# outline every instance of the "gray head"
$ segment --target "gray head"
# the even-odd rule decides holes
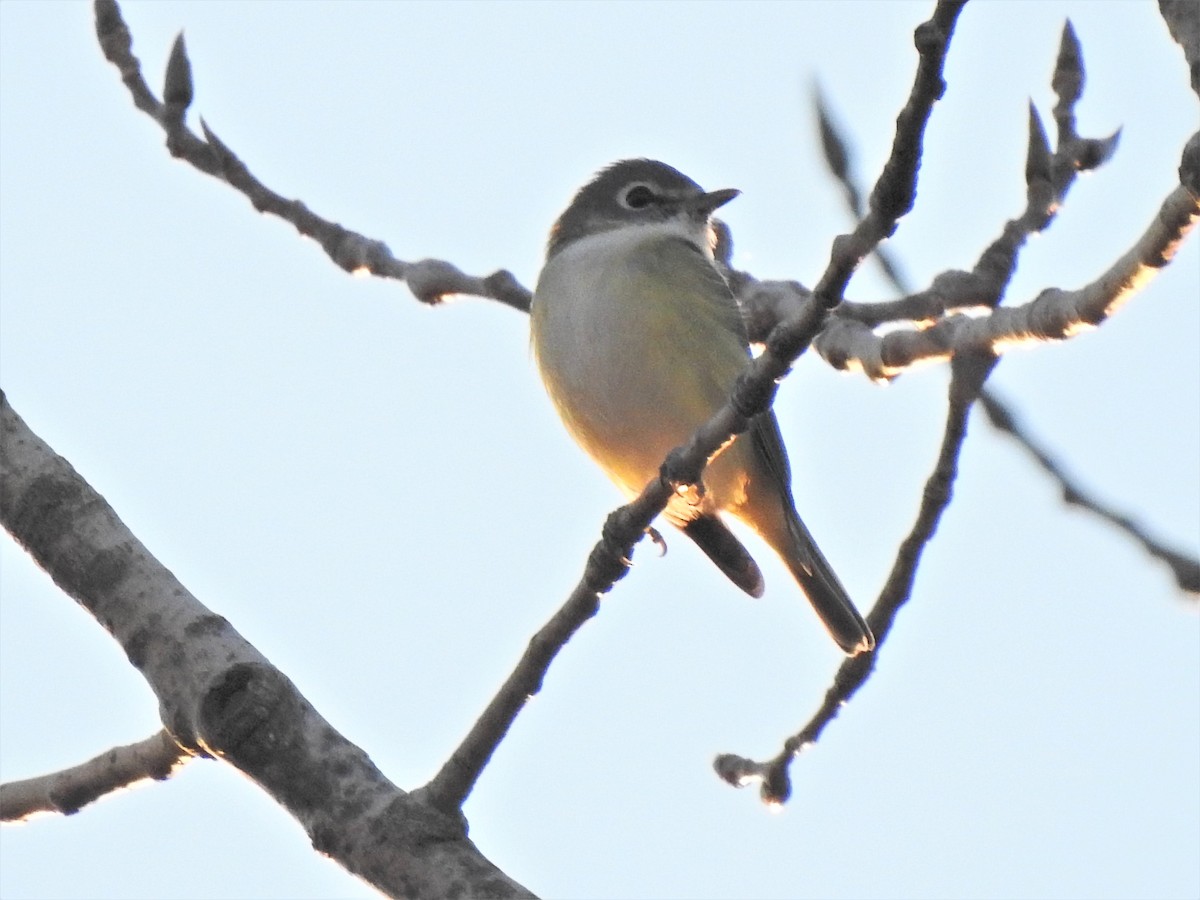
[[[705,192],[697,183],[665,163],[647,159],[631,159],[616,162],[601,171],[579,191],[551,230],[547,251],[548,259],[571,242],[588,235],[629,225],[661,223],[675,219],[684,219],[694,224],[698,234],[707,230],[709,217],[712,212],[738,195],[739,191],[732,189]]]

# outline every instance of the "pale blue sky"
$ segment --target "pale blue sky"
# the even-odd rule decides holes
[[[425,309],[399,284],[349,278],[289,227],[257,215],[235,192],[171,159],[96,47],[89,4],[0,1],[0,381],[18,413],[95,486],[155,554],[209,607],[230,620],[399,785],[414,788],[436,771],[540,625],[565,597],[618,494],[563,433],[533,372],[525,316],[478,299]],[[1200,625],[1163,570],[1119,534],[1063,503],[1015,447],[975,417],[951,507],[872,682],[794,769],[795,800],[778,816],[710,773],[716,752],[769,756],[817,705],[840,658],[778,563],[757,543],[768,593],[750,602],[680,538],[662,560],[649,548],[554,667],[467,803],[472,839],[502,869],[547,898],[1196,897],[1200,892]],[[592,171],[625,155],[661,157],[709,187],[745,192],[722,211],[737,237],[737,263],[761,276],[815,280],[847,218],[817,155],[806,89],[818,75],[872,175],[884,158],[915,61],[910,34],[931,3],[409,5],[156,2],[123,4],[146,75],[157,88],[174,33],[185,28],[198,87],[194,110],[272,187],[412,258],[443,257],[476,274],[504,266],[532,286],[549,223]],[[1079,127],[1096,137],[1125,126],[1117,158],[1076,185],[1052,231],[1030,243],[1009,300],[1087,282],[1136,239],[1173,183],[1180,149],[1198,121],[1182,55],[1148,2],[973,3],[962,15],[947,69],[949,92],[933,113],[917,211],[903,223],[893,246],[918,284],[946,267],[966,267],[1022,203],[1027,98],[1050,120],[1049,78],[1064,16],[1075,20],[1089,73]],[[992,381],[1086,483],[1185,551],[1200,553],[1199,255],[1194,237],[1173,267],[1098,332],[1004,359]],[[232,768],[197,761],[173,780],[110,797],[77,815],[0,829],[0,894],[7,898],[341,898],[373,893],[312,852],[301,829]],[[912,519],[940,434],[946,371],[932,366],[880,388],[805,357],[776,404],[792,456],[798,505],[860,605],[870,604]],[[156,700],[113,642],[6,539],[0,542],[0,778],[21,778],[75,763],[156,730]],[[888,291],[869,266],[848,296],[879,300]]]

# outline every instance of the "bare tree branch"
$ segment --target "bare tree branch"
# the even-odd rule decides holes
[[[867,214],[850,234],[842,235],[834,239],[830,264],[813,290],[823,307],[830,310],[839,303],[853,273],[861,262],[883,241],[894,233],[899,219],[911,209],[915,200],[918,167],[922,152],[924,130],[935,102],[945,93],[945,83],[942,75],[945,56],[954,27],[965,0],[939,0],[931,19],[917,27],[913,37],[919,54],[918,69],[908,100],[899,114],[891,153],[869,197]]]
[[[597,611],[600,595],[609,591],[628,569],[633,550],[675,493],[698,497],[706,463],[735,436],[747,430],[753,418],[769,409],[779,384],[818,331],[823,313],[813,304],[806,305],[796,317],[780,324],[767,339],[766,350],[739,375],[731,399],[697,430],[685,444],[670,451],[659,472],[636,499],[607,516],[600,539],[590,553],[584,573],[562,609],[536,635],[521,660],[463,742],[427,787],[439,808],[451,809],[465,801],[486,763],[528,698],[538,691],[551,662],[568,639]]]
[[[771,404],[779,380],[820,333],[823,352],[842,366],[857,365],[874,377],[891,377],[912,363],[962,352],[966,361],[988,358],[1008,340],[1068,336],[1074,315],[1102,319],[1127,292],[1141,266],[1105,295],[1099,288],[1070,295],[1059,293],[1018,309],[993,312],[984,327],[971,317],[946,313],[967,306],[995,306],[1014,266],[1017,249],[1029,232],[1045,226],[1076,171],[1105,160],[1116,138],[1090,142],[1075,135],[1072,108],[1083,83],[1077,44],[1068,32],[1057,68],[1059,151],[1052,159],[1035,115],[1032,119],[1028,210],[981,259],[974,273],[950,273],[935,285],[940,295],[908,298],[896,305],[842,304],[842,295],[857,266],[894,232],[898,221],[913,205],[924,130],[934,102],[944,93],[943,63],[962,0],[943,0],[914,34],[920,57],[912,91],[898,119],[892,153],[868,200],[868,211],[852,233],[836,237],[827,268],[811,293],[795,282],[759,282],[747,274],[730,271],[730,280],[744,304],[752,335],[767,346],[739,380],[731,400],[683,446],[670,453],[658,476],[636,501],[610,514],[580,582],[564,606],[531,642],[526,654],[463,742],[432,781],[414,795],[446,813],[456,812],[528,697],[539,690],[550,663],[565,643],[597,610],[599,598],[625,573],[633,549],[673,494],[696,492],[707,460]],[[161,104],[144,84],[127,29],[113,0],[96,0],[97,30],[107,58],[118,66],[136,104],[164,127],[169,151],[242,192],[258,210],[278,215],[318,242],[341,268],[405,280],[418,299],[434,303],[450,292],[495,298],[517,309],[528,309],[530,294],[505,269],[485,278],[470,277],[446,261],[399,262],[386,246],[312,214],[300,201],[288,201],[264,186],[204,122],[202,139],[188,130],[184,118],[193,98],[190,64],[181,38],[172,50]],[[878,337],[870,329],[898,313],[932,327]],[[732,245],[726,229],[718,253],[727,266]]]
[[[463,742],[426,788],[439,808],[451,809],[466,799],[487,762],[528,698],[539,690],[548,667],[561,647],[598,609],[600,595],[610,590],[626,571],[634,548],[675,493],[698,493],[704,467],[731,438],[745,431],[753,418],[771,407],[778,384],[820,331],[832,303],[836,303],[859,262],[869,254],[873,245],[895,229],[895,219],[909,210],[915,189],[920,143],[932,106],[945,90],[941,72],[956,18],[965,0],[941,0],[931,19],[916,28],[916,42],[920,57],[914,87],[897,123],[897,140],[872,195],[871,223],[835,240],[834,254],[819,284],[825,285],[824,304],[805,303],[792,316],[776,325],[766,337],[764,352],[740,375],[730,400],[682,446],[674,449],[665,460],[658,478],[645,487],[638,498],[608,516],[582,577],[565,604],[531,642],[522,659]],[[717,251],[727,264],[731,243],[726,228]]]
[[[1132,247],[1094,281],[1077,290],[1045,289],[1033,300],[1019,307],[1000,307],[984,318],[961,314],[950,316],[923,330],[899,330],[880,335],[861,323],[838,319],[831,322],[818,343],[822,353],[836,368],[860,370],[875,379],[891,379],[918,363],[945,360],[964,349],[987,347],[998,353],[1033,343],[1065,340],[1101,324],[1144,287],[1170,261],[1182,240],[1191,232],[1200,216],[1200,199],[1181,186],[1168,195],[1154,221]]]
[[[1168,261],[1199,215],[1196,137],[1181,167],[1182,186],[1168,197],[1156,223],[1104,276],[1077,292],[1047,291],[1028,304],[977,318],[955,313],[973,307],[998,307],[1025,235],[1045,227],[1078,171],[1104,161],[1117,138],[1090,142],[1076,135],[1072,108],[1083,86],[1077,43],[1064,45],[1056,72],[1058,151],[1051,158],[1040,122],[1032,112],[1027,207],[970,272],[944,273],[929,290],[891,303],[852,304],[841,299],[855,271],[914,205],[923,134],[933,104],[944,92],[942,65],[962,2],[945,0],[915,34],[920,57],[916,81],[898,123],[891,156],[870,197],[869,211],[852,233],[837,237],[828,266],[812,293],[797,282],[759,282],[746,273],[730,272],[754,337],[767,349],[744,373],[728,403],[668,458],[639,498],[609,515],[576,588],[558,613],[533,637],[522,660],[432,782],[408,794],[389,783],[364,754],[327,724],[290,682],[222,619],[203,608],[128,532],[105,501],[28,429],[0,393],[0,519],[41,565],[115,637],[160,697],[165,731],[60,773],[0,786],[0,817],[21,818],[41,809],[68,813],[142,777],[163,778],[191,755],[216,755],[250,775],[300,820],[317,848],[392,896],[528,896],[528,892],[490,864],[468,839],[459,809],[528,698],[539,691],[549,666],[572,635],[598,610],[599,600],[626,573],[634,548],[673,495],[697,493],[707,461],[772,403],[777,383],[813,341],[839,367],[856,367],[876,378],[891,378],[921,360],[950,359],[953,373],[943,443],[914,524],[870,619],[881,647],[900,607],[907,601],[922,553],[949,501],[970,410],[1001,350],[1012,343],[1064,339],[1102,321]],[[202,121],[200,137],[187,128],[186,115],[194,97],[191,66],[181,34],[171,52],[160,102],[144,82],[127,27],[114,0],[95,0],[96,29],[106,56],[119,70],[136,106],[161,124],[170,153],[237,189],[257,210],[278,216],[318,242],[340,268],[404,281],[419,300],[432,304],[455,292],[487,297],[527,311],[531,295],[506,269],[477,278],[442,260],[398,261],[384,244],[345,228],[268,189]],[[718,771],[734,784],[760,778],[764,800],[780,804],[790,795],[789,763],[799,750],[816,739],[874,670],[872,654],[845,662],[814,717],[766,764],[727,755],[717,759]],[[1117,512],[1085,502],[1086,507],[1133,532],[1196,591],[1197,564],[1156,544]],[[917,330],[876,336],[874,326],[902,319],[917,323]],[[1162,0],[1163,17],[1194,24],[1183,4]],[[1027,444],[1047,469],[1069,484],[1046,454]],[[1195,42],[1177,37],[1187,52],[1196,84]],[[719,254],[728,266],[732,246],[726,229]]]
[[[905,286],[897,264],[882,245],[873,250],[888,277],[906,297],[879,303],[841,303],[834,317],[836,325],[825,331],[815,344],[818,350],[834,367],[866,372],[871,378],[890,379],[916,362],[945,358],[950,349],[943,334],[932,335],[924,343],[923,355],[898,354],[886,367],[876,362],[871,330],[882,324],[903,321],[918,329],[945,322],[950,314],[997,307],[1016,268],[1018,254],[1030,234],[1044,230],[1052,220],[1079,172],[1095,168],[1111,158],[1119,138],[1119,132],[1102,139],[1081,138],[1075,129],[1074,106],[1081,95],[1084,76],[1078,39],[1070,22],[1065,25],[1052,81],[1060,102],[1054,107],[1059,139],[1052,155],[1040,119],[1031,104],[1029,147],[1026,160],[1027,204],[1021,216],[1006,223],[1000,236],[987,247],[971,271],[949,270],[938,275],[929,288],[914,294]],[[759,282],[745,272],[730,273],[746,311],[751,335],[763,333],[785,313],[787,306],[806,301],[809,293],[796,282]],[[850,172],[850,153],[836,126],[820,92],[816,93],[819,134],[827,165],[841,185],[849,207],[856,218],[863,218],[862,193]]]
[[[779,805],[790,797],[790,762],[807,745],[813,743],[869,676],[897,612],[908,599],[920,556],[948,502],[971,403],[982,394],[985,380],[1005,347],[1036,340],[1062,340],[1103,321],[1167,263],[1200,216],[1200,199],[1193,187],[1199,180],[1200,135],[1190,140],[1180,172],[1182,185],[1168,196],[1156,219],[1135,246],[1091,284],[1072,293],[1051,288],[1020,308],[996,308],[984,318],[944,314],[957,306],[997,307],[1016,267],[1017,256],[1028,234],[1046,229],[1074,180],[1075,173],[1104,163],[1115,149],[1118,134],[1100,140],[1080,138],[1075,129],[1074,106],[1081,95],[1084,75],[1078,40],[1069,21],[1064,30],[1052,82],[1060,101],[1055,108],[1059,147],[1052,156],[1037,113],[1031,106],[1029,147],[1026,164],[1027,206],[1021,217],[1006,223],[1001,236],[984,251],[972,272],[945,272],[928,291],[900,299],[891,308],[921,313],[919,318],[937,320],[928,328],[876,334],[871,326],[887,320],[878,316],[887,304],[874,304],[871,314],[852,317],[837,309],[815,346],[834,367],[861,369],[874,379],[894,378],[918,361],[949,359],[952,372],[948,420],[936,468],[927,483],[916,525],[900,547],[890,578],[867,619],[876,635],[876,652],[844,661],[817,714],[771,759],[763,763],[733,754],[719,755],[713,765],[719,776],[738,787],[758,779],[763,802]],[[794,282],[759,283],[738,272],[751,330],[760,330],[790,305],[805,302],[805,288]],[[861,194],[849,174],[849,154],[829,115],[819,107],[818,120],[826,161],[855,213]],[[1189,560],[1147,540],[1140,530],[1129,528],[1151,552],[1171,564],[1182,586],[1197,580]],[[884,267],[900,289],[898,267],[890,264]],[[1117,516],[1108,514],[1110,521],[1130,525]]]
[[[1190,72],[1190,84],[1193,91],[1200,97],[1200,5],[1191,0],[1158,0],[1160,13],[1167,25],[1173,39],[1183,50]]]
[[[1084,76],[1080,46],[1070,21],[1065,26],[1051,83],[1059,99],[1054,111],[1058,131],[1057,146],[1052,154],[1037,111],[1030,105],[1029,142],[1025,168],[1027,203],[1022,215],[1006,223],[999,237],[986,248],[971,271],[947,270],[936,277],[928,290],[902,298],[890,306],[875,303],[839,314],[836,323],[817,341],[817,349],[833,366],[865,371],[871,378],[888,379],[917,362],[945,358],[954,348],[958,329],[973,328],[964,317],[950,314],[973,308],[996,309],[1016,269],[1018,256],[1029,235],[1047,229],[1079,172],[1095,168],[1112,157],[1120,132],[1103,139],[1081,138],[1076,131],[1074,108],[1081,95]],[[993,352],[1039,335],[1040,324],[1056,317],[1070,319],[1071,309],[1047,310],[1045,305],[1030,308],[1031,326],[1002,314],[987,324]],[[893,332],[891,353],[886,352],[884,337],[873,334],[873,326],[885,321],[888,312],[917,313],[919,327],[937,319],[934,329]],[[839,139],[827,114],[820,113],[822,142],[835,177],[848,177],[844,151],[837,154]],[[1054,339],[1071,334],[1067,324],[1058,332],[1044,335]]]
[[[784,804],[791,794],[789,769],[792,760],[807,746],[816,742],[825,728],[868,679],[900,608],[908,601],[924,548],[930,541],[951,498],[960,452],[966,437],[969,411],[998,358],[985,353],[960,353],[951,360],[952,377],[949,387],[947,421],[935,467],[926,482],[916,520],[908,535],[901,544],[891,572],[867,619],[876,638],[876,651],[843,660],[822,704],[804,728],[786,740],[778,755],[764,763],[731,754],[722,754],[715,759],[714,768],[719,776],[732,785],[740,787],[759,780],[761,800],[772,805]]]
[[[203,140],[185,126],[186,111],[193,98],[191,68],[182,34],[175,40],[168,64],[162,103],[155,97],[141,74],[140,61],[132,53],[132,38],[115,0],[94,0],[96,33],[106,58],[118,68],[136,106],[157,122],[167,134],[167,150],[205,174],[221,179],[246,196],[257,211],[274,215],[292,224],[299,233],[316,241],[335,264],[350,273],[368,272],[376,276],[404,281],[417,299],[433,305],[454,294],[468,294],[493,299],[517,309],[528,311],[530,295],[507,270],[499,270],[485,277],[467,275],[449,262],[427,259],[408,263],[395,258],[387,246],[313,213],[301,201],[285,199],[258,180],[228,146],[202,121]]]
[[[133,744],[116,747],[82,764],[57,772],[22,780],[0,784],[0,821],[9,822],[22,821],[37,813],[50,812],[70,815],[104,796],[147,779],[164,780],[194,757],[179,746],[166,730],[161,730],[150,737]]]
[[[931,19],[917,28],[915,37],[920,57],[913,89],[898,122],[894,151],[872,194],[869,221],[836,241],[832,259],[820,282],[823,304],[805,304],[770,332],[765,351],[740,378],[730,402],[665,462],[659,479],[647,486],[641,497],[610,515],[578,587],[558,615],[535,638],[521,663],[460,747],[421,794],[445,811],[458,809],[528,696],[537,691],[553,656],[595,610],[599,598],[624,574],[634,547],[674,493],[695,491],[708,458],[770,406],[779,381],[820,331],[858,264],[879,240],[894,231],[895,221],[912,207],[922,133],[933,105],[945,89],[942,73],[945,51],[964,0],[940,0]],[[299,201],[287,201],[264,187],[206,125],[202,141],[187,129],[183,119],[193,96],[190,67],[182,39],[176,41],[168,67],[163,103],[156,100],[141,76],[128,31],[113,0],[96,0],[97,33],[107,58],[117,66],[139,109],[151,115],[166,130],[168,150],[205,173],[220,177],[250,198],[255,208],[287,219],[303,234],[317,238],[333,260],[349,272],[364,268],[376,274],[406,279],[417,298],[431,302],[452,291],[495,297],[517,308],[528,308],[528,292],[503,270],[488,279],[468,279],[449,263],[427,261],[418,265],[395,263],[386,247],[311,214]]]
[[[27,427],[0,391],[0,522],[64,591],[82,605],[115,638],[157,695],[164,726],[181,749],[216,756],[243,771],[274,797],[307,831],[316,849],[393,897],[532,896],[485,859],[467,837],[462,815],[447,815],[390,783],[365,754],[328,724],[286,677],[220,617],[210,612],[133,536],[104,499]]]
[[[1180,589],[1200,601],[1200,561],[1168,547],[1153,538],[1129,516],[1098,500],[1081,488],[1074,477],[1016,421],[1014,413],[991,392],[984,392],[979,399],[990,422],[995,428],[1014,437],[1022,447],[1026,449],[1042,469],[1061,485],[1064,502],[1086,510],[1115,526],[1137,541],[1154,557],[1160,560],[1170,568]]]
[[[1071,107],[1081,96],[1083,65],[1077,37],[1069,22],[1065,27],[1053,80],[1061,94],[1055,120],[1060,121],[1060,145],[1053,160],[1047,159],[1046,143],[1036,113],[1031,109],[1031,142],[1026,168],[1027,179],[1048,180],[1051,169],[1059,174],[1055,192],[1061,201],[1078,166],[1101,163],[1114,149],[1116,136],[1088,143],[1077,136]],[[1200,581],[1200,562],[1157,542],[1131,520],[1094,497],[1041,447],[1039,443],[1019,422],[1018,417],[1005,402],[985,387],[979,396],[991,424],[1019,443],[1059,485],[1067,502],[1097,514],[1141,544],[1147,552],[1168,565],[1181,589],[1194,594]],[[898,291],[907,296],[887,304],[843,304],[836,314],[864,328],[906,317],[926,328],[951,309],[976,305],[977,295],[969,286],[982,279],[975,274],[950,271],[936,277],[930,289],[913,294],[894,260],[888,260],[883,268]],[[817,111],[820,137],[829,169],[842,186],[852,213],[861,215],[859,192],[849,162],[852,153],[819,92]],[[1187,229],[1189,199],[1200,195],[1200,163],[1196,158],[1200,138],[1194,137],[1185,149],[1180,169],[1182,188],[1171,195],[1179,201],[1179,228]],[[1183,233],[1172,239],[1172,228],[1164,227],[1151,237],[1162,221],[1162,215],[1138,243],[1151,270],[1167,264]],[[759,328],[789,302],[787,291],[776,290],[748,300],[759,308],[757,321]],[[1195,44],[1200,42],[1200,6],[1190,3],[1166,4],[1178,17],[1196,25]],[[1036,211],[1029,207],[1021,220],[1037,221]],[[1046,208],[1043,229],[1053,220],[1054,209]],[[1005,285],[997,283],[991,293],[998,299]],[[876,252],[882,263],[888,248],[881,245]],[[999,241],[981,256],[981,265]],[[1006,234],[1015,223],[1005,225]],[[874,343],[874,334],[865,342]]]

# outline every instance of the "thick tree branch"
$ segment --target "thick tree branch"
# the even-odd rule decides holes
[[[178,745],[193,753],[202,751],[238,767],[272,795],[307,830],[315,848],[387,894],[396,897],[530,896],[529,892],[493,867],[467,838],[463,818],[438,811],[390,783],[364,753],[328,724],[287,678],[220,617],[210,612],[131,534],[104,499],[27,427],[0,391],[0,522],[64,591],[82,605],[114,637],[157,695],[164,726]]]
[[[1173,39],[1183,50],[1190,74],[1190,84],[1193,91],[1200,97],[1200,5],[1193,0],[1158,0],[1160,13],[1167,25]]]

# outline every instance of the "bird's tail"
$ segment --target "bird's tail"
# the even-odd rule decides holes
[[[853,604],[846,591],[804,524],[790,504],[785,503],[790,540],[784,560],[815,611],[833,638],[850,657],[874,649],[875,639],[868,625]]]

